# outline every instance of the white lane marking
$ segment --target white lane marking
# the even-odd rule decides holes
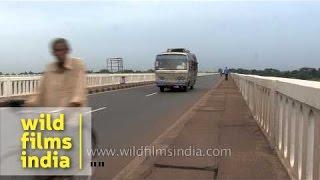
[[[99,111],[100,111],[107,108],[107,106],[105,106],[91,111],[85,112],[85,114],[93,113]],[[29,110],[30,111],[21,111],[18,113],[38,113],[36,114],[40,113],[41,113],[41,112]],[[50,111],[47,113],[56,113],[64,111],[64,109],[58,109],[56,110]],[[0,108],[3,109],[5,108]]]
[[[48,113],[55,113],[63,111],[65,109],[59,109],[51,111]]]
[[[148,97],[154,95],[158,94],[156,93],[158,92],[153,92],[155,93],[152,93],[144,96]]]
[[[86,112],[87,114],[90,113],[96,112],[107,108],[107,105],[106,107],[102,107],[88,112]]]

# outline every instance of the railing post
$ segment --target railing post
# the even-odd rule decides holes
[[[276,148],[277,144],[276,138],[278,129],[276,121],[276,117],[278,116],[277,109],[278,111],[277,94],[278,94],[276,90],[276,81],[274,80],[272,80],[272,85],[270,91],[270,117],[269,115],[270,121],[269,127],[270,135],[270,140],[271,146],[274,150]]]
[[[8,77],[5,82],[4,92],[4,96],[7,97],[11,96],[13,94],[12,89],[12,82]]]
[[[320,140],[320,115],[319,110],[315,111],[314,112],[314,147],[313,168],[313,179],[320,179],[320,145],[319,146]]]

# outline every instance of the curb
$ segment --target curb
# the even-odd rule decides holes
[[[148,81],[150,82],[143,82],[131,83],[121,84],[111,85],[96,87],[90,88],[89,86],[88,90],[88,94],[92,94],[100,92],[110,91],[120,89],[124,89],[134,87],[148,85],[155,83],[152,81]]]

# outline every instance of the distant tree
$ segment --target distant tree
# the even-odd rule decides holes
[[[308,80],[320,80],[320,68],[314,68],[304,67],[297,70],[287,71],[282,71],[275,69],[271,68],[267,68],[263,70],[258,70],[254,69],[250,70],[238,68],[239,69],[230,69],[231,72],[243,74],[252,74],[264,76],[272,76],[279,77],[292,78]]]
[[[97,72],[98,73],[110,73],[110,71],[106,69],[102,69]]]
[[[19,73],[19,75],[27,75],[28,73],[26,70],[25,72]]]
[[[126,69],[121,72],[122,73],[134,73],[134,71],[129,69]]]
[[[266,70],[261,71],[261,73],[260,74],[264,76],[280,76],[280,71],[276,69],[268,68],[264,69]]]
[[[145,72],[148,73],[154,73],[154,69],[149,69]]]

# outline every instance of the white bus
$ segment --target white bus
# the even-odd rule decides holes
[[[156,83],[159,88],[161,92],[164,92],[165,88],[179,88],[187,92],[189,88],[193,89],[196,82],[198,67],[197,59],[195,55],[190,52],[190,51],[183,48],[175,48],[173,49],[169,49],[165,52],[157,55],[156,58],[155,65]]]

